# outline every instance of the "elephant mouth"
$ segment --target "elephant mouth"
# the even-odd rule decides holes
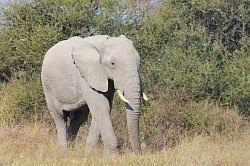
[[[118,89],[117,88],[117,92],[120,99],[124,102],[128,104],[129,104],[129,102],[124,96],[122,91]],[[148,101],[148,98],[144,92],[142,92],[142,98],[146,101]]]

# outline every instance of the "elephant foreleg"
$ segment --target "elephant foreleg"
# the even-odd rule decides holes
[[[100,101],[97,106],[96,102],[95,104],[95,101],[90,100],[88,104],[89,107],[93,118],[97,125],[97,127],[101,134],[102,139],[104,143],[105,149],[106,149],[108,154],[117,154],[119,150],[118,148],[117,139],[114,132],[109,113],[109,105],[107,99],[97,95],[98,96],[94,96],[99,99],[97,100]]]
[[[86,144],[85,151],[88,152],[95,148],[96,148],[98,140],[100,139],[101,135],[96,122],[93,117],[92,119],[90,128],[86,142]],[[112,91],[107,98],[109,102],[110,108],[110,112],[111,114],[113,100],[114,94],[114,90],[112,90]]]
[[[98,128],[98,126],[94,118],[92,118],[90,129],[88,135],[86,142],[86,144],[85,151],[88,152],[95,148],[97,144],[97,143],[101,136],[100,132]]]

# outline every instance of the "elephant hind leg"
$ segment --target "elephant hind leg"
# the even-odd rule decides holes
[[[69,118],[70,120],[69,125],[67,129],[67,139],[69,142],[73,142],[75,139],[79,130],[80,126],[86,122],[88,118],[89,113],[89,109],[86,104],[85,106],[84,106],[80,109],[76,111],[72,112],[68,112],[69,114]]]
[[[65,148],[67,147],[66,134],[66,125],[62,110],[61,112],[61,108],[60,105],[56,98],[46,90],[44,90],[45,97],[48,108],[48,109],[50,113],[51,114],[56,126],[57,133],[58,143],[61,148]]]
[[[58,141],[58,143],[61,148],[67,148],[66,132],[66,124],[64,120],[62,114],[61,116],[58,112],[54,111],[51,111],[53,112],[50,112],[52,116],[52,117],[54,120],[56,126]]]

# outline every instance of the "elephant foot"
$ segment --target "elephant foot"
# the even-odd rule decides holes
[[[90,153],[94,151],[95,148],[85,147],[84,153],[85,152],[86,153]]]
[[[107,150],[106,148],[105,152],[105,155],[119,155],[120,153],[120,148],[118,147],[114,149],[109,150],[111,149]],[[100,149],[97,148],[97,146],[89,147],[86,146],[84,152],[88,154],[96,153],[96,152],[100,150]]]
[[[120,155],[120,151],[117,147],[116,149],[110,150],[106,150],[105,154],[108,155],[112,155],[117,156],[115,155]]]
[[[97,145],[98,143],[97,144],[98,140],[92,141],[92,142],[87,140],[87,142],[85,148],[85,152],[88,153],[93,151],[93,150],[98,148],[100,146]]]
[[[112,146],[108,148],[107,146],[105,149],[105,154],[108,155],[120,155],[120,150],[121,146],[118,144],[115,145],[117,146],[113,146],[112,148]]]
[[[62,154],[68,151],[68,147],[66,146],[57,146],[57,148],[56,148],[59,154],[60,153]]]

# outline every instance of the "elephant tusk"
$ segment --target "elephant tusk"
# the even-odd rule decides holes
[[[145,101],[148,101],[148,99],[145,93],[143,92],[142,96]]]
[[[129,104],[129,101],[124,97],[122,92],[120,92],[122,91],[118,89],[117,91],[118,95],[123,102],[124,100],[124,102]]]

